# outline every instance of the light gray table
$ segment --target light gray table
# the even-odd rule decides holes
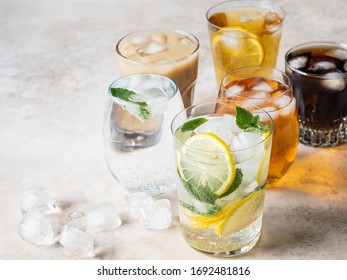
[[[145,230],[127,218],[124,208],[124,199],[115,184],[104,162],[102,141],[102,126],[108,85],[118,77],[114,48],[116,41],[129,32],[142,28],[165,27],[184,29],[196,35],[201,42],[199,79],[196,88],[196,102],[213,100],[216,93],[213,69],[205,17],[205,12],[216,1],[208,0],[150,0],[146,1],[128,0],[82,1],[74,0],[48,1],[0,0],[0,11],[0,131],[0,259],[76,259],[73,255],[57,245],[48,247],[32,245],[20,239],[16,230],[22,217],[19,206],[21,192],[38,187],[46,187],[54,192],[63,210],[67,212],[88,207],[96,202],[109,201],[116,203],[124,222],[123,226],[111,233],[102,233],[96,237],[96,259],[205,259],[212,258],[188,247],[181,236],[178,222],[176,201],[174,191],[166,195],[173,203],[174,220],[170,229],[159,231]],[[279,188],[267,190],[263,232],[260,242],[254,249],[239,259],[347,259],[347,145],[334,148],[316,149],[300,145],[297,159]],[[347,4],[343,1],[278,0],[287,13],[277,67],[283,70],[285,52],[288,48],[304,41],[317,40],[347,40]]]

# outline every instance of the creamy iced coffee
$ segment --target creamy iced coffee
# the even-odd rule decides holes
[[[119,57],[118,61],[119,67],[119,71],[122,76],[137,73],[151,73],[160,74],[168,77],[177,83],[181,93],[185,108],[192,105],[194,88],[197,77],[198,65],[198,56],[199,42],[194,36],[186,32],[174,30],[148,30],[146,31],[140,31],[129,34],[120,40],[117,45],[116,50]]]

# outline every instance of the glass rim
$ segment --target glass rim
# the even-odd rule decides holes
[[[170,84],[174,85],[174,89],[172,94],[165,100],[161,102],[158,102],[158,104],[164,104],[168,102],[173,98],[174,98],[179,91],[178,85],[170,78],[166,76],[160,74],[150,73],[137,73],[135,74],[131,74],[124,76],[122,76],[118,78],[111,83],[108,88],[108,97],[114,102],[120,105],[121,102],[111,94],[111,89],[117,87],[113,87],[113,85],[121,80],[126,79],[130,79],[131,77],[140,76],[154,76],[164,80],[166,80],[170,82]],[[134,107],[138,107],[140,105],[130,103],[125,105],[130,108]]]
[[[347,76],[347,72],[337,73],[333,73],[337,75],[329,75],[327,72],[328,76],[325,73],[324,75],[320,74],[307,73],[299,69],[297,69],[293,67],[289,64],[288,58],[290,54],[291,54],[295,51],[300,50],[300,48],[302,48],[310,46],[332,46],[339,47],[346,50],[347,52],[347,44],[341,43],[334,41],[310,41],[299,44],[298,44],[292,47],[286,52],[285,57],[285,65],[291,70],[303,76],[311,77],[323,80],[340,79]]]
[[[270,114],[261,108],[257,106],[253,105],[246,107],[248,108],[252,107],[258,110],[263,114],[267,115],[267,116],[270,121],[270,131],[266,136],[265,138],[253,145],[248,147],[235,150],[231,150],[231,148],[229,152],[217,152],[207,151],[195,148],[188,145],[183,142],[176,137],[175,133],[179,127],[185,123],[180,124],[174,131],[174,122],[183,114],[189,110],[193,109],[194,108],[205,106],[216,104],[222,104],[228,106],[226,102],[220,101],[214,101],[212,102],[208,102],[196,104],[186,108],[177,113],[173,119],[172,118],[170,129],[174,139],[184,147],[197,151],[210,154],[221,154],[238,153],[253,149],[259,145],[260,145],[267,141],[274,131],[274,121]],[[200,116],[195,116],[198,117],[202,117],[205,115],[198,115]],[[186,121],[187,121],[191,118],[189,117],[188,116]],[[240,104],[236,102],[232,102],[237,105],[238,104]],[[230,115],[232,115],[228,113],[224,113]]]
[[[200,43],[196,36],[189,32],[183,30],[177,29],[161,28],[153,29],[145,29],[132,32],[125,35],[117,42],[115,49],[117,54],[122,58],[131,63],[138,65],[165,65],[171,63],[183,61],[191,57],[196,53],[197,53],[200,47]],[[123,55],[121,51],[120,50],[120,46],[124,40],[136,34],[145,34],[150,33],[153,32],[167,32],[183,34],[185,36],[191,39],[192,39],[196,46],[194,50],[187,55],[181,58],[173,60],[166,61],[152,62],[143,62],[135,61]]]
[[[269,10],[278,12],[281,18],[281,22],[277,25],[281,26],[283,23],[286,17],[286,13],[283,8],[282,8],[278,5],[272,2],[268,1],[244,0],[246,1],[236,0],[229,0],[221,2],[215,4],[208,9],[206,13],[206,17],[208,24],[209,25],[219,30],[220,30],[226,27],[221,27],[210,22],[209,18],[210,18],[212,11],[216,8],[229,3],[238,3],[241,5],[238,7],[247,7],[247,4],[255,4],[254,7],[262,7],[269,8]],[[247,33],[258,33],[268,29],[266,28],[265,28],[261,30],[247,30]],[[280,28],[275,31],[276,33]]]
[[[294,95],[292,89],[292,84],[291,80],[288,75],[284,72],[276,68],[261,66],[245,66],[247,67],[242,67],[234,69],[229,72],[222,78],[220,86],[224,90],[230,93],[231,92],[226,88],[225,81],[226,79],[235,72],[238,72],[244,70],[259,69],[270,70],[279,74],[280,74],[288,80],[280,83],[284,83],[288,88],[280,94],[274,97],[271,97],[271,99],[276,99],[281,97],[285,95],[285,96],[289,96],[290,98],[290,102],[283,107],[279,108],[282,109],[286,107],[290,104],[294,97]],[[251,100],[266,100],[270,98],[260,98],[244,96],[237,93],[231,93],[234,96],[243,98]],[[245,77],[239,77],[234,79],[237,80],[242,79],[250,77],[262,77],[261,75],[257,76],[255,75],[247,74],[243,76]],[[272,78],[268,78],[270,79],[278,81],[278,79]],[[291,93],[290,95],[286,95],[289,91]],[[276,111],[278,110],[273,110]],[[272,112],[274,111],[269,111]]]

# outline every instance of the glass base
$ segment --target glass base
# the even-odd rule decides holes
[[[331,147],[347,143],[347,116],[338,123],[330,127],[317,125],[309,123],[299,119],[300,128],[299,139],[300,143],[310,146],[315,147]]]

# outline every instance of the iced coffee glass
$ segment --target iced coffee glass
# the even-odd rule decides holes
[[[294,92],[298,102],[300,130],[300,142],[307,145],[317,147],[327,147],[347,143],[347,45],[334,42],[309,42],[294,47],[288,51],[285,57],[286,61],[286,71],[292,80]]]
[[[164,29],[158,29],[154,30],[148,30],[138,31],[127,35],[120,40],[115,48],[118,55],[118,61],[120,76],[137,73],[154,73],[163,75],[168,77],[175,81],[179,88],[185,107],[191,106],[194,96],[194,87],[197,79],[198,67],[198,60],[199,42],[197,38],[185,31]]]
[[[104,119],[104,148],[106,163],[118,186],[127,194],[137,192],[146,192],[152,196],[156,196],[166,192],[175,186],[176,182],[175,174],[176,170],[174,161],[170,155],[172,144],[170,136],[170,123],[176,113],[184,108],[177,85],[169,78],[154,74],[135,74],[122,77],[111,84],[108,91],[109,100]]]
[[[211,7],[207,12],[208,27],[215,70],[218,86],[225,75],[232,70],[238,68],[248,66],[260,66],[275,67],[278,53],[282,30],[282,26],[285,16],[285,12],[279,7],[272,3],[263,1],[246,1],[228,1],[217,4]]]
[[[293,93],[290,79],[286,74],[274,68],[260,67],[245,67],[232,71],[223,78],[219,91],[218,98],[226,103],[231,102],[231,104],[236,101],[246,108],[252,105],[260,107],[270,115],[274,122],[274,128],[273,141],[269,171],[268,183],[273,185],[279,181],[286,173],[296,157],[299,141],[299,130],[297,106]]]

